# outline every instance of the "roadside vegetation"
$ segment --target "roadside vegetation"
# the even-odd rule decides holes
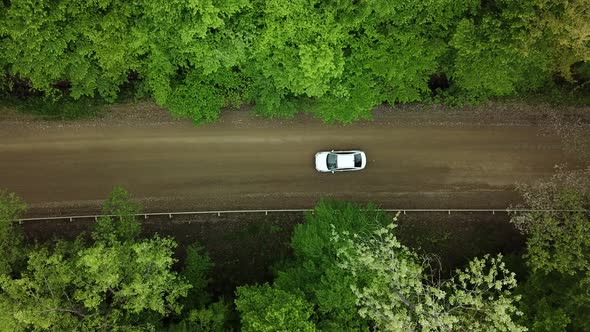
[[[513,96],[580,102],[590,89],[590,14],[586,0],[534,0],[526,1],[504,0],[491,1],[469,0],[330,2],[315,0],[240,0],[202,3],[177,1],[164,4],[153,0],[129,1],[49,1],[8,0],[0,2],[0,94],[11,102],[39,98],[47,105],[29,107],[51,118],[72,118],[97,112],[83,105],[89,100],[110,103],[123,99],[149,97],[176,116],[190,118],[196,123],[216,122],[221,108],[252,104],[256,113],[268,116],[291,116],[298,112],[308,112],[328,122],[350,122],[371,117],[371,108],[382,103],[443,102],[452,105],[478,103],[490,98]],[[82,106],[72,106],[82,99]]]
[[[406,331],[587,331],[590,324],[590,219],[590,170],[574,171],[559,168],[554,177],[532,185],[519,186],[525,208],[570,210],[565,212],[513,214],[510,221],[526,236],[526,249],[519,253],[486,252],[477,254],[456,266],[445,266],[445,260],[412,244],[398,234],[398,217],[378,210],[376,206],[363,206],[346,202],[322,201],[294,229],[289,244],[291,253],[272,265],[273,277],[251,284],[238,286],[231,295],[214,293],[210,287],[218,276],[211,273],[215,263],[200,243],[184,244],[184,260],[177,259],[177,239],[143,231],[140,220],[133,216],[141,210],[123,188],[116,188],[103,205],[103,213],[114,216],[99,218],[88,232],[83,232],[74,240],[61,239],[47,242],[24,241],[22,226],[15,222],[26,210],[26,206],[16,195],[3,191],[0,195],[0,240],[2,244],[0,267],[0,325],[13,331],[40,330],[116,330],[223,331],[230,330],[257,331],[349,331],[353,330]],[[415,239],[426,235],[413,233]]]

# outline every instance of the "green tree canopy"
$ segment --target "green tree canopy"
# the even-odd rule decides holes
[[[240,314],[243,331],[256,331],[267,332],[280,331],[284,332],[297,331],[315,331],[315,325],[309,320],[313,312],[313,306],[301,297],[289,292],[278,289],[265,284],[261,286],[254,286],[238,287],[236,293],[237,297],[235,301],[237,309]]]
[[[4,190],[0,189],[0,275],[5,274],[9,274],[14,271],[14,264],[23,259],[23,236],[22,231],[19,227],[15,225],[16,220],[26,211],[26,204],[18,197],[14,193],[10,193]]]
[[[545,39],[535,31],[536,9],[532,2],[508,0],[501,0],[493,3],[485,10],[480,11],[476,17],[462,19],[458,25],[450,42],[454,50],[453,64],[449,74],[451,80],[458,92],[471,101],[484,100],[492,96],[501,96],[514,95],[519,92],[536,89],[546,82],[550,80],[549,55],[545,50]]]
[[[51,98],[97,96],[111,103],[131,86],[137,96],[149,96],[176,116],[192,118],[195,123],[216,121],[222,107],[254,101],[256,113],[271,116],[290,116],[301,111],[309,112],[328,122],[348,122],[371,118],[371,108],[385,101],[390,104],[432,100],[436,86],[428,86],[432,77],[449,77],[451,88],[443,92],[447,100],[481,101],[488,98],[536,91],[551,82],[553,72],[573,81],[571,65],[590,61],[589,28],[590,15],[585,0],[535,0],[529,1],[507,0],[488,1],[468,0],[387,1],[252,0],[204,1],[199,2],[142,0],[129,2],[120,0],[80,1],[19,0],[0,2],[0,42],[0,67],[3,72],[0,89],[7,91],[16,85],[27,86]]]
[[[191,284],[191,288],[189,291],[187,298],[187,308],[200,308],[209,303],[210,299],[206,290],[207,287],[211,279],[209,275],[210,271],[213,266],[213,262],[206,252],[203,246],[197,243],[193,243],[187,247],[186,252],[185,264],[184,268],[181,272],[181,276]]]
[[[360,234],[369,233],[387,223],[389,219],[385,213],[377,210],[373,205],[362,207],[353,203],[321,201],[317,204],[312,213],[307,214],[305,223],[296,226],[291,241],[291,246],[296,257],[292,265],[279,272],[274,285],[279,288],[288,291],[295,291],[304,293],[307,300],[317,306],[318,328],[335,330],[342,329],[357,329],[366,324],[358,315],[355,303],[356,299],[350,287],[354,280],[352,276],[338,266],[337,256],[338,246],[330,240],[332,230],[331,225],[343,231]]]
[[[556,167],[556,174],[550,179],[529,185],[523,184],[517,187],[525,201],[525,206],[540,210],[571,210],[569,211],[536,212],[513,215],[512,221],[527,237],[527,262],[534,271],[569,273],[585,272],[590,273],[590,222],[588,208],[590,208],[590,169],[574,171],[569,171],[563,167]]]
[[[523,196],[526,207],[543,210],[567,210],[562,211],[519,213],[512,216],[511,220],[523,234],[527,235],[527,249],[524,258],[530,270],[529,274],[520,291],[523,296],[522,310],[525,314],[524,321],[530,326],[532,331],[587,331],[590,324],[590,297],[587,292],[590,282],[590,214],[590,169],[573,171],[560,166],[550,179],[527,185],[519,185],[518,189]]]
[[[510,292],[516,285],[515,275],[507,270],[501,260],[501,256],[495,258],[487,256],[473,259],[466,268],[457,270],[454,277],[448,280],[442,280],[435,275],[428,257],[421,257],[398,241],[393,232],[397,224],[393,223],[388,226],[375,231],[372,236],[353,234],[346,232],[341,233],[334,229],[332,240],[341,244],[339,251],[340,262],[339,266],[357,278],[351,287],[355,295],[360,315],[371,320],[379,331],[494,331],[527,331],[512,320],[512,316],[520,314],[514,302],[519,299]]]
[[[141,210],[139,205],[131,201],[129,193],[122,187],[118,186],[113,189],[108,198],[104,203],[102,211],[103,216],[99,218],[93,228],[92,237],[95,241],[116,242],[124,242],[136,240],[141,231],[141,225],[136,216]]]
[[[186,297],[191,286],[185,279],[171,269],[177,260],[172,256],[176,244],[173,240],[156,236],[143,240],[137,238],[141,227],[133,214],[140,208],[129,201],[128,193],[118,186],[104,205],[104,211],[116,217],[99,219],[92,234],[94,241],[88,245],[80,238],[75,241],[59,241],[54,244],[38,245],[27,250],[26,256],[27,262],[26,267],[17,278],[6,275],[0,275],[0,326],[14,331],[45,330],[73,331],[78,330],[149,330],[161,325],[160,320],[181,313],[182,305],[181,300]],[[13,204],[9,208],[2,207],[8,217],[13,218],[22,208],[21,203],[12,195],[2,196]]]
[[[162,318],[174,313],[180,313],[179,299],[186,296],[190,285],[171,270],[173,262],[172,253],[175,243],[169,239],[155,238],[135,243],[108,245],[102,242],[87,248],[80,243],[73,245],[66,243],[59,243],[53,248],[42,247],[28,252],[28,266],[19,278],[14,279],[4,276],[0,281],[0,295],[3,314],[1,326],[10,326],[17,330],[110,330],[155,327]]]
[[[551,45],[550,51],[553,59],[553,69],[569,80],[573,79],[571,73],[572,65],[578,62],[590,62],[590,8],[586,0],[568,0],[564,1],[548,0],[538,0],[534,1],[537,7],[537,31],[544,31],[548,34]]]
[[[443,279],[436,273],[441,267],[433,264],[433,257],[420,254],[400,243],[394,235],[395,224],[388,215],[372,206],[362,206],[350,203],[321,201],[306,217],[306,222],[296,227],[291,243],[295,256],[294,261],[282,265],[272,286],[243,287],[238,290],[236,303],[244,326],[253,329],[280,330],[286,327],[284,317],[304,301],[307,309],[304,319],[293,319],[294,323],[311,322],[320,330],[335,331],[349,330],[354,331],[378,330],[389,331],[453,331],[457,330],[484,331],[526,331],[513,318],[521,313],[516,308],[517,297],[513,293],[516,283],[515,275],[507,270],[500,256],[475,258],[463,269],[457,269],[452,279]],[[250,321],[261,325],[250,326]],[[280,303],[279,309],[275,309],[275,303]]]

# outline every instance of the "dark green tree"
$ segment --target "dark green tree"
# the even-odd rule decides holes
[[[383,212],[376,210],[375,206],[362,207],[351,203],[321,201],[316,206],[313,212],[306,214],[306,223],[296,226],[290,243],[295,255],[295,260],[290,267],[286,267],[278,273],[274,286],[289,292],[300,292],[304,294],[306,299],[317,306],[316,311],[318,327],[322,329],[341,330],[359,329],[366,326],[366,321],[358,316],[355,297],[350,287],[354,282],[355,278],[338,266],[337,252],[339,248],[337,244],[330,240],[333,228],[352,234],[368,234],[389,222],[390,218]]]
[[[190,283],[192,287],[189,291],[187,298],[187,308],[200,308],[211,302],[207,292],[207,287],[211,280],[209,275],[210,271],[213,266],[213,262],[206,252],[203,246],[197,243],[188,246],[186,252],[185,264],[184,268],[181,272],[181,276]]]
[[[512,215],[511,221],[527,236],[527,248],[524,259],[530,271],[520,291],[523,296],[522,310],[525,314],[524,321],[530,326],[532,331],[588,331],[590,324],[590,297],[587,292],[590,282],[590,212],[590,169],[571,171],[559,166],[553,178],[530,185],[521,185],[517,188],[523,196],[526,206],[534,209],[551,210],[571,210],[569,211],[535,212]]]
[[[180,332],[223,332],[233,329],[228,326],[228,318],[233,314],[229,304],[223,301],[219,301],[199,309],[191,309],[179,323],[171,323],[167,326],[169,331]]]
[[[24,256],[23,239],[22,229],[15,224],[16,220],[26,211],[26,204],[16,195],[0,189],[0,274],[9,274],[15,271],[15,264],[23,260]]]

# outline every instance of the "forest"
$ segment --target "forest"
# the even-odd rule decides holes
[[[145,0],[1,0],[0,9],[0,111],[5,104],[22,105],[37,100],[60,113],[78,109],[89,114],[98,105],[148,98],[175,116],[201,124],[218,121],[222,110],[246,107],[256,114],[272,118],[307,113],[330,124],[371,119],[373,108],[381,104],[440,103],[454,107],[505,98],[590,100],[590,8],[588,0],[235,0],[167,1]],[[115,187],[103,203],[102,216],[73,239],[57,236],[43,242],[27,234],[21,218],[27,215],[27,203],[14,193],[0,188],[0,331],[474,331],[590,332],[590,169],[569,171],[559,167],[552,178],[516,187],[526,212],[509,214],[510,227],[526,240],[519,252],[490,251],[475,255],[463,253],[455,266],[446,265],[447,260],[404,240],[397,231],[403,215],[386,213],[373,204],[320,200],[291,231],[286,254],[267,268],[271,277],[233,286],[229,295],[211,286],[226,281],[214,273],[216,262],[203,244],[152,232],[145,232],[140,204],[123,187]],[[417,232],[411,235],[418,239],[427,235]]]
[[[0,326],[9,331],[106,331],[373,331],[588,331],[590,324],[590,240],[589,236],[590,173],[589,169],[574,171],[560,170],[550,179],[518,187],[527,208],[559,211],[514,213],[510,221],[526,238],[526,247],[519,253],[491,252],[472,257],[459,266],[444,266],[436,255],[402,243],[396,234],[399,215],[386,214],[373,205],[365,206],[347,202],[321,201],[305,217],[305,222],[295,226],[288,245],[292,253],[268,268],[274,272],[271,280],[259,280],[254,284],[238,285],[230,297],[212,293],[210,285],[218,276],[211,273],[214,262],[200,243],[193,243],[182,249],[187,253],[181,262],[176,255],[177,238],[141,233],[141,219],[135,217],[141,208],[122,187],[115,188],[103,205],[103,216],[94,222],[89,232],[83,232],[74,240],[59,238],[43,242],[27,240],[18,219],[26,210],[26,204],[14,194],[4,191],[0,192]]]
[[[422,0],[418,1],[358,0],[331,1],[295,0],[158,1],[154,0],[123,1],[119,0],[2,0],[0,5],[0,67],[3,73],[0,83],[1,98],[39,98],[52,103],[89,100],[110,103],[126,98],[150,98],[176,116],[190,118],[197,124],[216,121],[222,108],[252,105],[255,113],[271,117],[309,113],[329,123],[346,123],[371,117],[371,110],[375,105],[417,102],[441,102],[451,105],[468,105],[499,97],[562,94],[573,96],[588,92],[590,77],[590,11],[587,0]]]

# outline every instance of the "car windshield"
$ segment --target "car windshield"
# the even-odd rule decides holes
[[[337,155],[335,154],[329,153],[327,157],[327,166],[329,170],[333,170],[337,168]]]
[[[356,153],[354,157],[354,161],[355,167],[361,167],[362,163],[361,153],[360,155],[360,153]]]

